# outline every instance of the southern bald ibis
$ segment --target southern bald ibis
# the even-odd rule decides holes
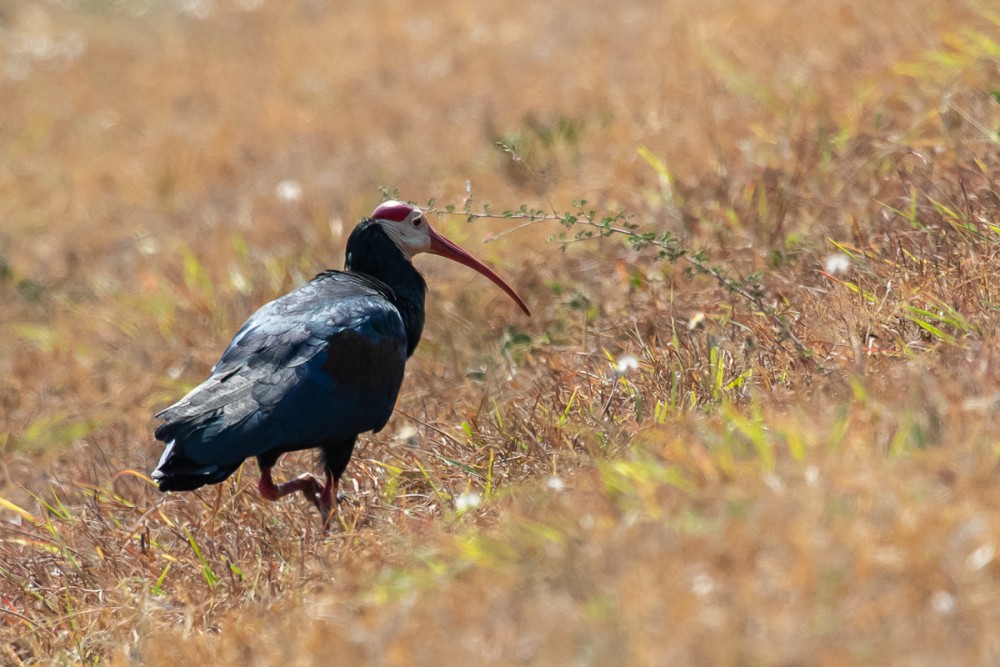
[[[163,492],[189,490],[226,480],[247,458],[256,457],[260,467],[259,493],[270,501],[299,491],[321,511],[325,526],[335,510],[338,483],[361,433],[381,430],[390,418],[401,386],[406,361],[418,345],[424,323],[425,281],[410,260],[422,252],[440,255],[475,269],[505,291],[529,317],[531,313],[516,292],[494,272],[431,228],[422,210],[397,201],[386,201],[354,228],[347,242],[345,270],[320,272],[311,282],[259,308],[238,331],[207,380],[156,416],[164,421],[154,433],[166,446],[152,477]],[[325,483],[308,473],[281,484],[273,482],[271,470],[283,452],[320,448],[326,476]]]

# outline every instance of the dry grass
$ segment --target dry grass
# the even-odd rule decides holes
[[[1000,289],[993,259],[1000,247],[1000,17],[977,2],[642,2],[624,3],[228,2],[169,3],[10,3],[0,8],[0,586],[0,663],[289,664],[997,664],[1000,660],[1000,494],[997,478]],[[365,439],[349,469],[340,526],[326,537],[303,503],[259,501],[252,464],[220,487],[163,497],[145,477],[159,455],[150,416],[201,379],[251,309],[341,261],[345,234],[387,186],[412,199],[461,206],[472,183],[472,210],[530,207],[574,213],[573,199],[586,198],[600,217],[624,208],[640,232],[670,233],[701,262],[657,260],[655,247],[633,252],[622,234],[561,246],[545,239],[565,228],[540,221],[473,250],[512,278],[536,314],[528,322],[487,283],[435,260],[420,261],[433,290],[426,337],[410,366],[397,414],[383,433]],[[444,216],[437,224],[468,246],[517,223]],[[311,455],[284,459],[285,476],[314,466]],[[302,197],[284,202],[276,193],[283,180],[298,183]],[[638,365],[615,374],[625,355]]]

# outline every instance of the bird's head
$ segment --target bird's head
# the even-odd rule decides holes
[[[530,316],[530,312],[523,301],[513,288],[489,268],[454,243],[435,231],[430,225],[422,210],[411,205],[393,200],[382,202],[372,213],[371,220],[380,226],[406,257],[411,258],[420,253],[428,253],[442,256],[474,269],[488,278],[514,300],[523,311]]]

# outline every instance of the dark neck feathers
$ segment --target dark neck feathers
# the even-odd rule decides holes
[[[365,274],[386,284],[391,290],[390,299],[402,316],[408,339],[408,355],[412,355],[420,339],[424,322],[424,308],[426,293],[426,281],[395,243],[376,222],[366,219],[356,226],[348,240],[346,250],[345,270]]]

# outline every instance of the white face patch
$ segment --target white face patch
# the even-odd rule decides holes
[[[375,218],[375,220],[400,249],[408,259],[412,259],[416,254],[429,251],[431,244],[431,240],[429,232],[430,228],[426,218],[420,210],[415,208],[400,221]]]
[[[422,252],[435,254],[471,268],[486,277],[511,297],[525,313],[530,316],[530,311],[519,296],[507,283],[488,267],[455,244],[432,229],[422,211],[412,205],[395,200],[388,200],[376,207],[369,219],[382,228],[407,259],[412,260],[413,256]]]

